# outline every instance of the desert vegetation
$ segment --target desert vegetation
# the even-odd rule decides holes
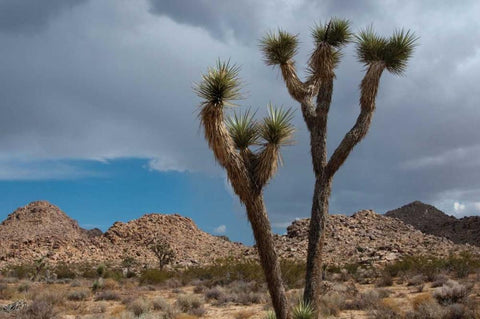
[[[209,265],[180,269],[171,268],[132,269],[133,275],[126,276],[122,269],[111,265],[64,265],[51,269],[47,266],[33,281],[36,272],[35,264],[13,266],[3,271],[0,280],[0,318],[217,318],[275,318],[261,264],[253,260],[223,259]],[[320,300],[320,318],[480,318],[480,259],[467,253],[442,259],[428,256],[413,256],[379,267],[367,265],[338,265],[325,267]],[[302,300],[302,290],[304,286],[306,264],[282,259],[280,265],[287,296],[290,306],[289,312],[294,319],[315,318],[313,308]],[[71,276],[59,278],[57,272]]]

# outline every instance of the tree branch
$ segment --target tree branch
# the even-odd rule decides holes
[[[273,176],[277,170],[278,166],[279,158],[280,154],[278,145],[266,144],[257,156],[255,160],[253,174],[254,174],[253,178],[257,187],[257,191],[261,191],[266,184]]]
[[[283,78],[291,97],[297,101],[301,104],[302,113],[304,118],[307,123],[312,122],[315,115],[315,108],[311,102],[311,98],[315,93],[315,86],[314,82],[310,82],[304,83],[298,78],[294,64],[291,60],[285,64],[280,65],[281,70]]]
[[[246,164],[240,154],[236,151],[234,142],[225,126],[223,112],[223,106],[208,104],[202,108],[200,115],[205,131],[205,137],[208,142],[209,147],[211,148],[217,161],[225,168],[230,181],[235,181],[232,185],[236,194],[239,196],[242,201],[247,199],[249,191],[249,173]]]
[[[386,64],[382,62],[375,62],[369,66],[368,70],[361,83],[361,96],[360,101],[361,111],[354,126],[352,128],[345,136],[333,154],[328,162],[326,169],[328,177],[332,177],[345,161],[348,156],[353,149],[367,134],[375,108],[375,101],[381,76]]]

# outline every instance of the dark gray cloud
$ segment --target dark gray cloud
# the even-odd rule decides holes
[[[210,32],[213,36],[224,39],[230,36],[246,38],[250,36],[257,25],[255,1],[247,1],[248,5],[244,3],[236,1],[224,1],[194,0],[179,1],[171,0],[149,0],[151,7],[150,12],[163,16],[167,16],[177,22],[203,28]]]
[[[82,3],[86,2],[86,0],[50,0],[46,1],[30,0],[0,0],[0,32],[4,32],[15,33],[19,32],[24,33],[35,33],[42,30],[47,25],[50,20],[63,11],[70,9]]]
[[[472,40],[480,38],[479,3],[472,1],[459,2],[375,1],[283,1],[242,2],[176,1],[119,2],[112,1],[90,1],[74,10],[64,10],[70,5],[61,5],[49,11],[63,14],[47,14],[51,27],[34,37],[19,37],[11,32],[0,33],[0,173],[2,179],[13,179],[11,171],[33,175],[47,160],[70,159],[105,159],[125,157],[151,158],[150,168],[160,170],[194,171],[222,175],[203,139],[196,116],[198,100],[192,91],[193,82],[219,57],[240,64],[247,97],[241,104],[260,108],[258,115],[264,114],[267,102],[299,108],[286,91],[278,70],[265,66],[256,45],[259,37],[268,30],[281,27],[299,35],[302,44],[296,61],[301,75],[312,46],[308,27],[333,15],[352,19],[354,31],[373,23],[380,34],[390,34],[394,29],[404,27],[414,30],[421,39],[404,77],[396,77],[386,73],[382,79],[373,124],[367,137],[355,149],[335,178],[331,204],[331,213],[351,213],[359,209],[370,208],[382,212],[414,200],[424,200],[457,215],[480,213],[480,140],[478,103],[480,95],[476,87],[480,80],[480,44]],[[294,121],[297,127],[296,144],[283,150],[284,165],[266,191],[267,203],[273,222],[278,225],[309,214],[313,185],[308,134],[298,110]],[[329,150],[330,154],[358,115],[358,87],[364,70],[354,57],[354,46],[345,48],[344,58],[338,69],[329,124]],[[59,177],[82,174],[61,162]],[[46,171],[54,171],[57,167],[50,164],[37,178],[44,178]],[[1,30],[22,30],[3,26]]]

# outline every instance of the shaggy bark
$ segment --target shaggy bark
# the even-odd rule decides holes
[[[272,300],[272,304],[276,314],[276,318],[288,318],[288,304],[282,279],[280,266],[274,246],[270,223],[266,211],[262,195],[259,195],[246,203],[247,214],[252,227],[262,267],[264,270],[265,275],[269,292]]]
[[[262,188],[273,175],[277,168],[278,146],[266,146],[260,155],[256,155],[247,150],[242,150],[238,153],[235,148],[234,143],[224,123],[223,108],[218,105],[205,105],[201,112],[201,118],[205,131],[205,137],[217,160],[226,170],[229,179],[235,192],[246,207],[247,215],[252,227],[261,263],[266,279],[273,306],[278,319],[289,319],[288,304],[282,279],[280,266],[275,249],[270,225],[263,199]]]
[[[361,96],[360,101],[361,111],[354,126],[345,136],[329,160],[327,162],[327,130],[328,114],[332,98],[334,74],[334,59],[331,49],[323,43],[313,54],[310,62],[310,66],[312,74],[306,83],[301,82],[297,77],[293,61],[281,66],[283,77],[290,95],[301,104],[302,114],[310,132],[310,138],[312,163],[316,181],[314,190],[311,213],[306,269],[306,283],[304,293],[304,301],[311,304],[318,314],[321,290],[320,289],[322,278],[322,255],[325,236],[326,222],[328,217],[329,201],[333,177],[353,149],[367,134],[375,108],[375,100],[378,89],[380,78],[385,67],[383,62],[372,63],[369,67],[361,84]],[[317,98],[315,107],[312,100],[315,94]]]

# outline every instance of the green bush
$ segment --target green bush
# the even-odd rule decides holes
[[[386,266],[385,269],[391,276],[397,276],[401,274],[421,274],[425,276],[428,281],[433,281],[442,272],[453,272],[459,277],[465,277],[480,267],[480,258],[474,256],[468,252],[463,252],[457,256],[453,255],[446,258],[442,258],[425,256],[407,256],[400,260]]]
[[[286,286],[291,289],[298,288],[302,288],[304,285],[306,270],[306,264],[303,262],[294,261],[290,260],[282,260],[280,264],[283,279]]]
[[[140,284],[144,285],[145,284],[152,284],[154,285],[163,283],[174,275],[170,272],[164,270],[154,269],[148,269],[144,271],[140,274],[139,280]]]
[[[8,276],[13,277],[20,279],[30,279],[33,275],[35,272],[35,267],[32,265],[20,264],[22,265],[14,265],[8,268],[7,267],[6,273]]]
[[[64,263],[60,263],[54,268],[54,272],[56,275],[58,280],[59,279],[72,279],[76,278],[76,274],[74,270],[72,269],[73,267]]]

